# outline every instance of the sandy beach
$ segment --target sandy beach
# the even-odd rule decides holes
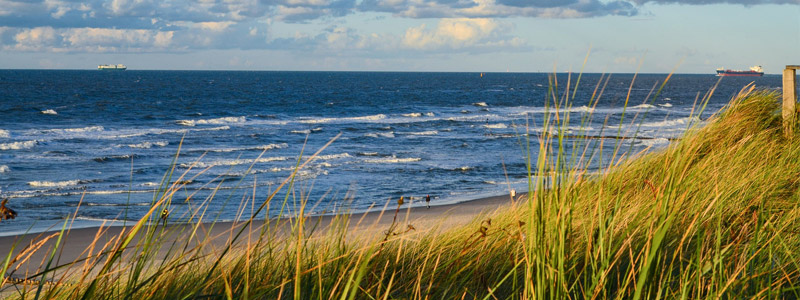
[[[425,233],[434,230],[440,230],[466,224],[482,214],[487,214],[512,203],[512,198],[508,195],[476,199],[456,204],[425,207],[419,206],[419,200],[412,203],[407,203],[398,210],[396,206],[387,208],[383,211],[375,211],[359,214],[345,215],[350,218],[347,233],[349,238],[370,240],[383,238],[394,223],[395,232],[409,230],[409,225],[418,233]],[[69,230],[62,241],[62,245],[56,255],[54,263],[60,265],[81,261],[87,257],[87,249],[94,244],[96,249],[109,242],[113,243],[123,230],[130,230],[130,226],[112,226],[103,228],[82,228]],[[212,249],[223,249],[234,235],[244,226],[244,222],[220,222],[215,224],[205,223],[201,225],[191,245],[196,245],[196,241],[211,242]],[[44,265],[57,238],[51,238],[45,243],[27,260],[18,262],[10,266],[8,270],[15,270],[13,278],[23,278],[36,273]],[[27,247],[58,232],[44,232],[25,235],[0,237],[0,253],[7,254],[11,251],[13,259]],[[163,241],[165,252],[173,242],[183,245],[193,228],[188,224],[167,226],[171,232]],[[317,234],[324,233],[335,218],[329,214],[324,216],[310,216],[305,219],[305,231],[313,230]],[[264,221],[254,221],[234,245],[239,245],[248,241],[247,232],[251,234],[251,240],[257,239],[259,231],[264,225]],[[279,219],[270,221],[271,228],[280,234],[289,233],[292,219]],[[523,196],[518,194],[517,199]]]

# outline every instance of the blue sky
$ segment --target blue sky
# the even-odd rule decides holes
[[[800,64],[800,0],[166,0],[0,0],[0,68],[91,69],[102,63],[123,63],[134,69],[424,71],[519,72],[580,71],[586,53],[591,53],[584,71],[622,73],[635,72],[642,60],[641,72],[664,73],[677,68],[678,73],[712,73],[718,67],[745,69],[752,65],[762,65],[767,73],[780,73],[785,64]]]

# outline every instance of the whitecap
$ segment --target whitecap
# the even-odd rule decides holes
[[[503,123],[499,123],[497,124],[490,124],[482,125],[483,127],[491,129],[504,129],[509,127],[505,124]]]
[[[375,138],[381,137],[388,138],[393,138],[395,137],[394,132],[390,132],[382,133],[384,132],[380,132],[376,133],[368,133],[363,136]]]
[[[237,117],[224,117],[211,119],[189,120],[180,120],[176,121],[177,124],[186,126],[205,125],[218,125],[223,124],[242,123],[246,122],[246,117],[242,116]]]
[[[80,180],[70,180],[68,181],[61,181],[57,182],[47,181],[34,181],[28,182],[28,185],[35,187],[52,187],[59,188],[78,185],[80,182]]]
[[[223,159],[211,162],[184,163],[180,165],[182,168],[186,168],[194,166],[194,168],[203,168],[219,166],[227,166],[248,165],[256,163],[264,163],[278,161],[284,161],[290,159],[287,157],[263,157],[256,159]]]
[[[700,118],[696,117],[688,117],[663,121],[646,123],[641,124],[641,127],[653,127],[657,128],[679,126],[677,125],[685,126],[688,124],[695,124],[701,122]]]
[[[667,108],[672,107],[673,105],[669,103],[665,103],[663,104],[659,104],[659,106]]]
[[[375,115],[371,115],[359,117],[330,118],[316,118],[299,120],[298,122],[301,123],[311,124],[328,123],[354,122],[368,122],[381,120],[386,118],[386,115],[382,114]]]
[[[424,114],[429,117],[433,117],[436,115],[432,112],[428,112]]]
[[[375,158],[368,158],[361,160],[365,163],[381,164],[396,163],[405,163],[421,161],[421,158],[399,158],[392,156],[393,157]]]
[[[209,152],[225,153],[228,152],[236,152],[252,150],[268,150],[279,149],[288,147],[288,143],[282,143],[280,144],[272,144],[264,145],[249,147],[225,148],[215,149],[211,150],[207,150]],[[206,151],[206,150],[191,150],[194,151]]]
[[[422,136],[426,136],[437,135],[438,133],[438,131],[432,130],[428,131],[418,132],[410,132],[404,133],[410,135]]]
[[[316,159],[326,160],[339,159],[343,158],[347,158],[351,157],[351,155],[347,153],[341,153],[341,154],[321,155],[317,156]]]
[[[0,173],[5,173],[10,172],[10,170],[8,166],[6,165],[0,165]]]
[[[32,148],[38,143],[35,139],[31,141],[24,141],[5,143],[1,143],[0,146],[0,150],[17,150],[28,149]]]
[[[311,130],[309,129],[305,130],[294,130],[290,131],[290,133],[299,134],[310,134],[311,132]]]
[[[57,112],[55,110],[51,109],[49,109],[41,111],[42,114],[51,115],[57,115]]]
[[[407,114],[403,114],[403,116],[407,117],[418,118],[416,117],[421,117],[422,115],[422,113],[409,113]]]
[[[0,130],[0,138],[6,138],[10,137],[10,135],[9,131],[1,129]]]
[[[485,102],[479,102],[471,104],[474,106],[482,107],[486,107],[489,105]]]
[[[643,146],[650,147],[654,147],[663,146],[669,144],[669,140],[665,138],[657,138],[653,139],[641,139],[640,142]]]
[[[160,147],[164,147],[168,145],[170,143],[167,141],[162,141],[152,142],[146,141],[148,142],[144,142],[136,144],[131,144],[125,145],[130,148],[144,149],[148,149],[154,147],[152,146]]]
[[[650,104],[641,104],[639,105],[629,107],[629,109],[645,109],[654,108],[656,107]]]
[[[73,128],[51,129],[41,131],[44,133],[51,133],[58,134],[73,133],[96,132],[104,131],[104,127],[102,126],[87,126],[89,127]]]
[[[380,154],[377,152],[361,152],[357,154],[360,156],[377,156]]]

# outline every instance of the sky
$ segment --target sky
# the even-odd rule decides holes
[[[130,70],[248,70],[534,72],[571,71],[625,73],[714,73],[715,68],[746,69],[753,65],[762,65],[766,73],[779,74],[786,64],[800,64],[800,0],[86,0],[0,0],[0,69],[95,69],[98,64],[126,64]]]

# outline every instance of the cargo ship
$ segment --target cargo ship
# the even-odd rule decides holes
[[[717,76],[763,76],[764,74],[761,66],[754,66],[747,70],[735,70],[720,68],[716,69]]]
[[[117,70],[121,71],[122,70],[126,70],[127,68],[125,65],[121,64],[112,65],[102,64],[103,65],[98,65],[98,70]]]

